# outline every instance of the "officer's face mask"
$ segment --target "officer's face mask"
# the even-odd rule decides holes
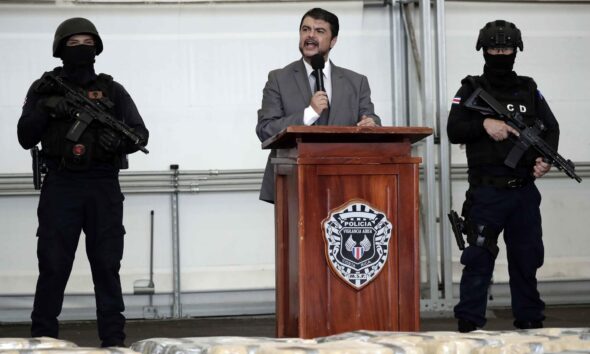
[[[516,50],[511,54],[508,55],[500,54],[493,55],[488,53],[484,49],[484,57],[486,65],[493,70],[509,72],[513,70],[516,54]]]
[[[65,65],[80,66],[87,66],[91,65],[95,62],[96,50],[96,46],[86,45],[78,45],[74,46],[64,46],[61,51],[61,58]]]
[[[94,63],[96,54],[96,50],[95,46],[87,45],[77,45],[75,46],[64,46],[61,51],[61,58],[64,64],[63,67],[65,76],[77,84],[84,85],[94,80],[96,76],[94,70]]]

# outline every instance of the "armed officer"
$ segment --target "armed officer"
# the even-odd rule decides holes
[[[112,116],[124,123],[141,138],[141,146],[147,145],[148,131],[133,101],[127,91],[109,75],[94,73],[95,56],[103,51],[103,43],[94,24],[85,18],[71,18],[58,25],[53,44],[53,56],[62,60],[63,64],[34,82],[28,92],[18,124],[18,139],[23,148],[29,149],[41,142],[41,152],[48,168],[42,187],[38,209],[37,251],[39,273],[32,316],[31,337],[45,336],[58,338],[58,316],[61,312],[65,289],[72,267],[81,231],[85,234],[86,249],[94,285],[98,331],[102,346],[124,346],[124,306],[119,275],[120,263],[122,258],[125,229],[122,223],[124,198],[118,180],[119,169],[127,167],[127,154],[137,151],[138,147],[118,131],[104,126],[93,120],[77,141],[66,139],[67,132],[79,122],[75,119],[78,112],[71,99],[66,98],[64,91],[48,80],[49,75],[54,75],[89,98],[102,102]]]
[[[544,316],[544,304],[537,289],[536,271],[542,266],[544,257],[540,209],[541,196],[534,182],[536,178],[542,177],[551,168],[533,148],[529,148],[513,169],[503,163],[514,145],[518,132],[499,118],[488,116],[466,108],[464,104],[474,90],[481,87],[512,112],[517,111],[522,114],[527,125],[543,123],[544,128],[541,137],[557,151],[559,136],[559,126],[546,101],[532,78],[517,75],[513,70],[517,49],[524,50],[520,31],[512,22],[497,20],[487,23],[480,31],[476,46],[477,50],[483,49],[485,63],[482,76],[469,76],[462,80],[462,85],[453,101],[447,126],[448,136],[452,143],[466,145],[469,187],[461,214],[465,219],[468,246],[462,253],[461,262],[464,266],[460,286],[460,300],[454,309],[459,332],[468,332],[484,326],[486,322],[487,291],[491,280],[498,251],[498,236],[502,232],[506,244],[514,327],[522,329],[542,327]]]

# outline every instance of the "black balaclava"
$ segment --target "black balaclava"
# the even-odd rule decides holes
[[[509,55],[501,55],[503,54],[494,55],[487,53],[487,49],[485,47],[483,53],[485,61],[484,70],[484,77],[494,86],[500,87],[511,86],[516,84],[517,75],[513,70],[516,54],[516,48],[514,48],[514,52]]]
[[[60,52],[60,56],[63,62],[63,69],[66,77],[77,84],[84,85],[95,79],[96,75],[94,69],[94,65],[96,53],[96,46],[84,45],[68,46],[64,45]]]

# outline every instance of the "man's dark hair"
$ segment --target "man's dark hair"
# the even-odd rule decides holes
[[[321,20],[325,21],[329,23],[332,35],[332,38],[338,36],[339,28],[339,22],[338,17],[334,14],[326,10],[319,8],[312,8],[304,14],[301,20],[300,25],[300,29],[305,18],[310,17],[316,20]]]

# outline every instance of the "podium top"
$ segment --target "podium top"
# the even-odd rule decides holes
[[[355,143],[378,142],[405,142],[414,143],[432,134],[434,129],[427,127],[369,127],[347,126],[290,126],[280,132],[262,143],[262,149],[278,149],[291,148],[300,142],[315,142],[334,143],[338,142],[342,143],[346,142]]]

